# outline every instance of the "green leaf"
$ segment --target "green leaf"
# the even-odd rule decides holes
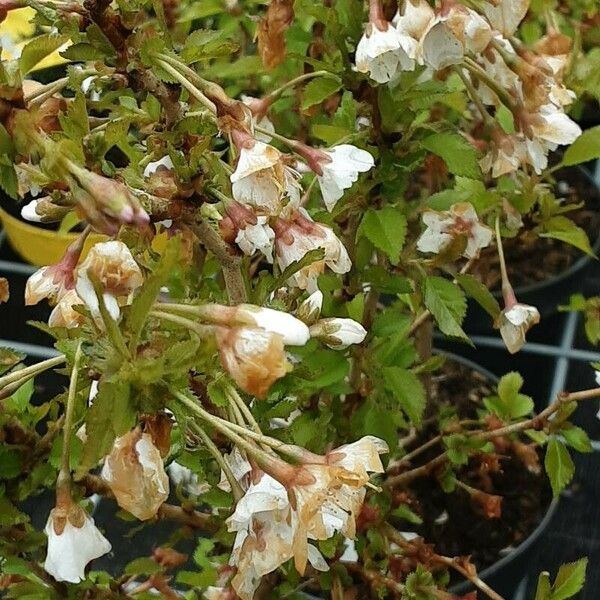
[[[313,79],[308,83],[304,90],[302,105],[302,110],[306,110],[312,106],[320,103],[336,92],[341,88],[341,83],[338,78],[330,77],[321,77]]]
[[[398,208],[390,207],[386,207],[380,210],[369,210],[365,213],[358,230],[358,235],[363,235],[377,248],[385,253],[389,258],[393,265],[397,265],[399,261],[400,255],[405,239],[407,223],[405,215],[401,213]]]
[[[501,310],[498,302],[486,286],[481,283],[478,279],[471,275],[467,274],[457,274],[456,279],[468,296],[472,298],[495,320],[499,315]]]
[[[206,60],[221,56],[229,56],[238,49],[238,45],[234,41],[225,38],[225,32],[221,30],[215,30],[199,29],[192,32],[187,38],[184,46],[181,52],[181,59],[188,65],[201,60]]]
[[[121,379],[119,374],[116,374],[117,381],[101,381],[93,403],[86,413],[86,433],[87,437],[83,450],[81,461],[78,468],[76,478],[80,477],[97,464],[100,459],[110,452],[115,438],[126,433],[135,425],[137,415],[131,397],[129,384]]]
[[[106,55],[102,51],[91,44],[82,42],[71,45],[59,54],[70,61],[96,61],[105,59]]]
[[[466,313],[466,299],[464,294],[458,286],[447,280],[441,277],[435,276],[431,276],[424,280],[423,290],[425,306],[430,310],[436,321],[440,329],[445,335],[462,338],[466,340],[468,339],[461,327],[462,321]]]
[[[168,280],[179,259],[180,247],[179,239],[176,237],[170,239],[161,257],[159,264],[150,277],[149,276],[134,300],[127,315],[126,324],[126,330],[130,333],[133,346],[137,345],[141,331],[147,316],[159,293],[161,288]]]
[[[449,171],[456,175],[460,175],[474,179],[480,179],[482,175],[479,165],[475,148],[463,137],[457,133],[449,132],[442,132],[433,134],[422,141],[422,145],[426,149],[442,158],[448,167]]]
[[[564,444],[556,437],[551,437],[548,443],[544,464],[546,472],[550,480],[554,497],[558,496],[563,489],[568,485],[574,475],[575,469],[573,462]]]
[[[0,479],[12,479],[16,477],[21,473],[22,467],[22,461],[21,452],[17,449],[3,444],[0,448]]]
[[[564,564],[560,568],[553,586],[552,591],[551,600],[564,600],[572,597],[582,589],[585,581],[588,558],[583,558],[575,562]]]
[[[567,426],[561,429],[560,433],[565,439],[568,445],[579,452],[586,453],[592,452],[593,448],[588,435],[584,430],[577,426],[568,423]]]
[[[600,124],[585,131],[567,148],[561,161],[563,165],[570,166],[600,158]]]
[[[559,240],[569,244],[577,248],[591,256],[595,256],[590,244],[587,234],[584,230],[576,225],[573,221],[566,217],[562,216],[555,216],[544,222],[544,232],[540,233],[538,237],[547,238],[551,238]]]
[[[421,420],[426,404],[426,395],[424,386],[418,377],[410,371],[400,367],[385,367],[383,375],[386,387],[393,395],[398,402],[403,411],[408,415],[413,424],[419,424]]]
[[[75,141],[79,141],[89,133],[89,124],[85,96],[81,91],[78,91],[75,97],[68,107],[66,112],[59,114],[59,120],[63,130],[68,137]]]
[[[420,516],[411,510],[407,504],[401,504],[390,513],[393,517],[404,520],[417,525],[422,524],[423,521]]]
[[[26,355],[11,348],[7,347],[0,347],[0,375],[5,373],[24,359]]]
[[[67,35],[45,34],[35,38],[25,45],[19,59],[19,67],[23,76],[34,68],[40,61],[63,45],[69,39]]]
[[[214,405],[220,407],[226,407],[229,405],[229,401],[222,387],[218,381],[211,381],[207,386],[207,391],[209,398]]]
[[[125,575],[144,575],[149,576],[161,572],[161,567],[156,561],[149,557],[140,557],[129,562],[126,566],[124,572]]]

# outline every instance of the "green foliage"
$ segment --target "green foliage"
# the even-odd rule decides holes
[[[466,313],[466,299],[463,292],[458,286],[447,280],[441,277],[435,276],[425,278],[423,286],[424,302],[426,307],[433,315],[441,331],[448,336],[461,338],[467,340],[468,338],[464,331],[462,330],[461,325]]]
[[[437,155],[443,159],[451,173],[462,176],[475,179],[481,178],[481,173],[475,149],[472,145],[459,134],[450,132],[444,132],[434,134],[425,138],[422,142],[424,148]]]
[[[467,295],[472,298],[495,320],[497,319],[500,313],[500,307],[497,300],[491,293],[487,287],[483,285],[480,281],[473,276],[468,274],[457,274],[456,279]]]
[[[63,45],[69,39],[67,35],[52,34],[39,35],[25,45],[19,59],[19,65],[22,75],[29,73],[40,61]]]
[[[577,561],[561,565],[555,580],[553,584],[550,583],[550,575],[546,572],[541,573],[539,577],[536,593],[535,600],[565,600],[574,596],[582,589],[585,581],[587,564],[588,560],[584,558]]]
[[[340,89],[341,83],[337,78],[329,77],[320,77],[311,80],[306,86],[303,94],[302,109],[305,110],[313,106],[322,102]]]
[[[574,464],[564,443],[554,436],[549,439],[547,447],[544,464],[546,472],[550,480],[554,496],[558,496],[563,489],[569,484],[573,477],[575,470]]]
[[[400,259],[400,253],[404,244],[407,224],[406,218],[397,208],[391,207],[386,207],[380,210],[368,210],[364,215],[358,230],[358,235],[363,235],[378,249],[385,253],[392,264],[397,265]]]
[[[398,402],[400,407],[407,415],[411,421],[417,426],[420,422],[425,408],[426,400],[425,389],[422,383],[416,375],[409,370],[398,367],[386,367],[383,374],[386,388],[391,392],[393,396]]]
[[[600,126],[596,126],[584,131],[575,141],[572,145],[567,148],[562,159],[561,164],[565,166],[570,166],[594,160],[600,157]]]
[[[523,384],[523,380],[520,374],[515,372],[511,372],[503,376],[498,383],[497,392],[496,396],[489,397],[484,399],[484,403],[487,409],[501,418],[505,420],[517,419],[530,414],[534,407],[534,402],[530,397],[519,393]]]

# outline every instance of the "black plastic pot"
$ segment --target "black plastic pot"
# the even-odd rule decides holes
[[[515,288],[515,294],[519,302],[532,305],[537,307],[542,317],[547,317],[555,313],[559,305],[567,303],[571,294],[583,291],[589,267],[593,264],[594,258],[584,255],[579,258],[567,269],[561,273],[536,283]],[[494,328],[490,317],[476,302],[469,300],[467,313],[463,327],[467,332],[476,333],[488,333]],[[600,210],[600,189],[592,176],[587,170],[578,167],[573,169],[568,169],[562,172],[566,174],[565,179],[569,180],[568,171],[575,173],[581,177],[596,190],[595,197],[591,198],[584,198],[589,207],[590,203],[595,209]],[[597,236],[591,240],[592,248],[595,254],[600,253],[600,231]],[[502,305],[501,291],[497,290],[492,293]]]

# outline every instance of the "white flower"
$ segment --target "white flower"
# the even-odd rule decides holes
[[[243,490],[247,490],[250,482],[250,478],[249,476],[252,470],[252,466],[246,458],[240,451],[236,445],[231,453],[224,455],[224,459],[229,466],[234,477]],[[230,492],[231,490],[231,486],[224,472],[221,470],[221,477],[217,487],[225,491]]]
[[[85,304],[74,289],[65,293],[58,302],[49,316],[48,323],[49,327],[59,327],[74,328],[79,326],[84,321],[84,316],[80,313],[74,310],[74,306]]]
[[[261,212],[268,215],[277,215],[281,210],[283,197],[289,197],[289,202],[296,203],[300,200],[300,189],[295,173],[282,162],[282,155],[276,148],[263,142],[246,138],[241,146],[238,163],[235,172],[230,176],[233,198],[241,203],[249,205]]]
[[[143,172],[143,177],[147,178],[154,173],[161,167],[163,167],[170,170],[174,169],[174,165],[169,155],[165,155],[160,159],[156,161],[148,163],[145,168]]]
[[[361,344],[368,333],[361,324],[351,319],[345,318],[327,318],[319,320],[310,327],[310,333],[312,337],[316,337],[320,339],[329,347],[335,349],[344,349],[353,344]]]
[[[516,137],[502,134],[497,134],[494,138],[489,151],[480,161],[480,165],[483,172],[490,173],[494,179],[504,175],[516,171],[524,160],[526,151],[524,141],[520,140]]]
[[[246,95],[242,95],[241,98],[242,102],[251,109],[252,115],[252,126],[257,126],[272,133],[275,132],[275,127],[265,112],[263,113],[262,100]],[[254,134],[255,139],[262,142],[267,143],[271,142],[272,137],[266,133],[256,132]],[[255,105],[260,107],[260,108],[257,114],[254,109]]]
[[[490,24],[505,37],[509,37],[513,35],[518,26],[525,16],[529,7],[530,0],[495,0],[492,2],[483,2],[483,8],[484,12]]]
[[[444,19],[440,17],[436,17],[430,24],[420,43],[419,56],[422,62],[436,71],[440,70],[452,65],[461,63],[464,55],[464,48],[460,41],[453,32]]]
[[[550,144],[565,145],[573,143],[579,136],[582,132],[581,128],[560,109],[552,104],[547,104],[540,107],[539,111],[534,116],[531,122],[531,127],[533,132],[536,137]]]
[[[309,329],[301,320],[286,312],[265,307],[260,307],[249,304],[242,304],[235,307],[236,315],[235,319],[246,325],[253,325],[261,328],[268,332],[280,335],[284,344],[288,345],[301,346],[305,345],[310,338]]]
[[[367,172],[374,167],[374,158],[370,153],[349,144],[341,144],[323,152],[327,159],[317,161],[321,172],[316,172],[325,205],[330,212],[342,196],[345,189],[350,188],[358,178],[358,174]]]
[[[235,241],[244,254],[251,256],[258,251],[264,255],[269,263],[273,263],[273,246],[275,237],[275,233],[268,223],[268,216],[256,216],[257,220],[256,224],[248,224],[243,228],[239,228]]]
[[[311,264],[297,272],[290,280],[290,284],[310,292],[317,291],[317,276],[323,272],[326,265],[336,273],[345,273],[351,269],[351,263],[348,254],[342,243],[331,229],[322,224],[313,221],[303,208],[293,214],[292,219],[284,221],[280,219],[275,226],[276,238],[275,246],[278,266],[284,271],[291,263],[301,260],[311,250],[320,248],[324,249],[324,258]]]
[[[419,40],[427,28],[429,24],[434,18],[435,14],[429,3],[425,0],[417,0],[414,3],[413,0],[404,0],[402,7],[403,12],[398,12],[394,18],[393,23],[399,32],[410,36],[416,40]]]
[[[95,526],[92,518],[88,516],[82,508],[73,504],[67,508],[56,508],[51,511],[45,529],[48,540],[47,556],[43,568],[57,581],[65,581],[77,584],[85,579],[85,567],[92,560],[98,558],[111,550],[111,545]]]
[[[415,65],[416,41],[409,36],[400,34],[390,23],[377,24],[368,22],[365,32],[357,45],[356,54],[356,70],[363,73],[369,73],[371,78],[379,83],[385,83],[391,80],[398,70],[403,71],[413,70]],[[380,25],[386,28],[380,30]]]
[[[222,364],[224,368],[242,390],[259,398],[264,398],[272,384],[288,372],[288,364],[284,349],[283,339],[280,335],[268,332],[261,328],[255,327],[242,327],[224,328],[218,327],[216,331],[216,337]]]
[[[459,203],[452,205],[449,211],[427,211],[422,215],[423,222],[427,227],[418,240],[417,245],[418,250],[422,252],[429,252],[437,254],[445,250],[450,243],[459,236],[465,236],[467,241],[463,256],[470,259],[478,255],[480,249],[488,246],[492,238],[492,232],[490,228],[480,224],[476,213],[471,203]]]
[[[319,289],[307,297],[298,308],[296,312],[297,317],[308,325],[312,325],[319,317],[321,312],[323,301],[323,294]]]
[[[36,208],[41,199],[34,199],[27,204],[21,208],[21,217],[27,221],[41,223],[43,218],[36,212]]]
[[[509,352],[513,354],[517,352],[522,348],[526,341],[525,337],[528,330],[540,321],[540,315],[536,307],[519,303],[516,303],[509,308],[505,308],[501,313],[499,319],[499,327],[502,338]]]
[[[471,53],[478,54],[485,50],[492,38],[492,31],[488,23],[483,17],[473,10],[464,6],[457,4],[451,8],[446,18],[447,25],[461,43],[465,51]]]
[[[98,243],[93,246],[78,270],[75,288],[79,296],[87,306],[92,314],[96,319],[100,314],[98,301],[89,275],[93,274],[100,283],[103,291],[103,298],[110,316],[114,319],[118,319],[120,312],[118,298],[130,294],[143,284],[143,276],[129,249],[123,242],[113,240],[106,242]]]
[[[136,429],[116,439],[112,450],[105,460],[101,475],[111,489],[120,507],[126,510],[139,519],[144,520],[153,518],[167,498],[169,493],[169,482],[159,450],[154,444],[151,436]]]
[[[73,284],[73,277],[71,272],[70,283],[66,278],[67,274],[57,270],[56,265],[43,267],[38,270],[28,278],[25,290],[25,305],[35,305],[43,299],[47,299],[51,303],[55,303],[68,291],[67,284]]]

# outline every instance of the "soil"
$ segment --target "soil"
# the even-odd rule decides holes
[[[508,445],[500,450],[496,449],[499,465],[498,471],[481,476],[482,460],[474,456],[466,466],[459,469],[457,479],[471,486],[502,497],[500,518],[487,518],[480,507],[464,489],[457,488],[451,493],[445,493],[437,482],[430,478],[417,479],[409,488],[416,502],[410,507],[422,517],[423,523],[418,526],[397,525],[404,530],[413,530],[434,546],[437,553],[452,556],[470,555],[479,571],[492,564],[530,535],[545,515],[551,500],[551,490],[543,469],[540,454],[531,453],[529,464],[539,462],[537,472],[533,472],[515,454],[513,449]],[[457,405],[461,419],[473,418],[484,397],[492,394],[495,386],[486,376],[465,365],[448,360],[440,374],[431,381],[433,401]],[[439,446],[415,459],[415,466],[425,463],[439,453]],[[429,430],[411,448],[417,447],[437,432]]]
[[[547,238],[539,238],[529,233],[535,224],[526,221],[522,229],[523,233],[513,238],[503,240],[509,278],[514,288],[531,285],[560,274],[573,265],[583,254],[580,250],[564,242]],[[570,169],[560,173],[557,186],[559,191],[556,196],[564,199],[564,205],[575,204],[585,201],[584,206],[565,215],[586,231],[592,247],[600,236],[600,193],[594,182],[579,169]],[[499,291],[501,286],[500,270],[496,246],[492,245],[482,251],[480,260],[476,263],[472,271],[491,291]]]

